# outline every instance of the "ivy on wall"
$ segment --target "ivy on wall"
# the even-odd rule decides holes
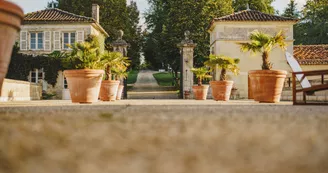
[[[65,57],[65,54],[58,51],[56,51],[50,54],[46,55],[41,55],[35,56],[23,54],[19,53],[19,48],[16,43],[13,49],[11,60],[6,78],[10,79],[28,81],[29,72],[33,70],[34,69],[39,69],[43,68],[43,70],[45,73],[45,79],[47,83],[53,85],[51,86],[55,86],[57,81],[58,75],[58,71],[65,70],[63,69],[61,61],[63,60],[61,59]]]

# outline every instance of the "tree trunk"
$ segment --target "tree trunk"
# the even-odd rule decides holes
[[[198,86],[202,86],[202,79],[200,78],[198,78]]]
[[[214,72],[214,79],[215,81],[219,81],[220,79],[219,72],[219,68],[218,64],[216,64]]]
[[[225,81],[226,79],[226,69],[223,69],[221,70],[220,81]]]
[[[262,66],[262,70],[271,70],[272,69],[272,65],[270,61],[269,60],[269,52],[265,51],[264,51],[262,55],[263,65]]]
[[[112,78],[111,71],[111,70],[109,66],[107,66],[105,72],[106,70],[106,75],[105,80],[112,80],[112,79],[111,76]]]

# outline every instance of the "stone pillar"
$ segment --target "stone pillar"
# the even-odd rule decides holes
[[[193,78],[193,72],[192,74],[191,70],[193,67],[194,49],[196,46],[190,38],[190,32],[186,30],[185,34],[185,38],[181,43],[177,45],[180,49],[181,58],[180,61],[181,67],[181,71],[180,94],[180,98],[185,99],[191,99],[192,94]],[[188,96],[189,93],[189,98]]]
[[[118,52],[122,53],[126,58],[127,55],[127,47],[130,45],[124,40],[123,39],[124,32],[121,29],[119,32],[119,38],[115,41],[112,43],[113,49],[114,52]],[[124,79],[123,84],[124,82],[123,98],[126,99],[127,99],[127,79]]]

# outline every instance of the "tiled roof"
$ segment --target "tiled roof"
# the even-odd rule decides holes
[[[24,18],[24,23],[46,22],[87,22],[94,23],[96,22],[93,18],[89,17],[82,16],[71,13],[55,8],[50,8],[52,9],[47,9],[30,13],[26,14]]]
[[[294,56],[297,61],[302,65],[328,65],[328,45],[301,45],[299,46],[294,46]]]
[[[215,18],[214,21],[255,21],[264,22],[271,21],[288,22],[296,22],[299,20],[295,19],[284,17],[268,14],[257,11],[251,10],[245,10],[229,15],[218,18]]]

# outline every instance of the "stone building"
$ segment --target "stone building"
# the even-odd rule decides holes
[[[229,73],[228,79],[233,80],[241,98],[248,98],[248,70],[257,70],[261,69],[262,63],[262,59],[260,54],[254,55],[250,53],[244,53],[240,51],[240,46],[235,43],[248,42],[249,40],[249,36],[252,31],[257,30],[273,35],[281,30],[285,31],[287,46],[287,52],[293,53],[293,25],[297,23],[297,20],[263,13],[258,11],[250,10],[245,10],[233,14],[213,19],[209,27],[211,50],[211,54],[221,54],[235,58],[240,58],[240,76],[235,76]],[[273,64],[273,68],[276,69],[291,71],[289,65],[288,65],[283,51],[277,48],[273,50],[270,55],[270,59]]]
[[[67,45],[77,42],[82,42],[90,35],[102,36],[102,38],[108,37],[108,34],[99,23],[99,7],[97,4],[93,4],[92,9],[92,17],[87,17],[74,14],[55,8],[51,8],[26,14],[23,23],[19,39],[20,53],[33,55],[48,54],[54,51],[70,51]],[[52,88],[43,81],[43,90],[56,90],[58,98],[62,98],[62,90],[64,89],[63,95],[67,98],[64,93],[68,94],[67,87],[64,77],[60,71],[56,87]],[[27,78],[31,83],[36,83],[46,75],[41,69],[34,69]]]

